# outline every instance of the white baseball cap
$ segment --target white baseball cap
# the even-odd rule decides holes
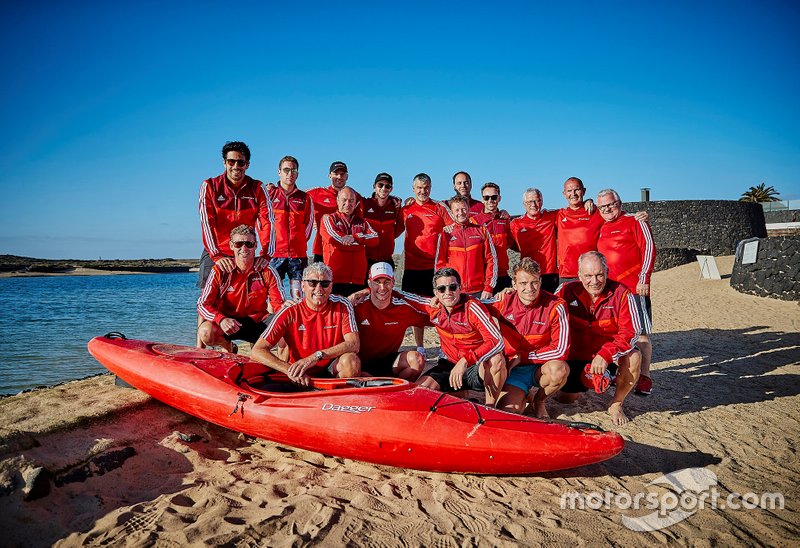
[[[392,267],[389,263],[384,262],[380,262],[373,265],[370,270],[369,276],[369,280],[372,281],[378,278],[383,277],[394,279],[394,271]]]

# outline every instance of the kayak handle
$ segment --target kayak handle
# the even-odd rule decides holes
[[[123,333],[115,331],[113,331],[104,335],[104,338],[112,339],[116,339],[127,340],[127,338]]]

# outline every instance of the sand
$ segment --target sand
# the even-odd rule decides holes
[[[420,472],[368,464],[294,449],[241,435],[177,412],[136,391],[115,387],[109,375],[0,399],[0,521],[4,545],[167,545],[293,546],[305,544],[399,546],[485,546],[622,544],[639,546],[668,542],[683,545],[796,545],[800,534],[798,503],[800,468],[796,451],[800,397],[800,304],[740,294],[731,289],[726,275],[721,281],[700,280],[696,263],[654,274],[654,391],[652,397],[629,396],[627,410],[633,421],[615,428],[605,411],[606,395],[592,395],[572,406],[551,404],[550,409],[561,417],[592,422],[620,432],[627,439],[624,453],[605,463],[558,473],[526,477],[492,477]],[[754,495],[781,493],[785,508],[725,509],[705,507],[689,514],[664,513],[662,521],[631,521],[657,510],[616,507],[638,494],[653,493],[671,501],[662,476],[676,473],[683,486],[707,496],[715,489],[722,502],[732,492]],[[608,508],[592,509],[603,502],[592,498],[584,509],[561,508],[562,494],[609,495]],[[35,468],[47,470],[33,486],[33,500],[25,500],[24,480],[36,477]],[[722,274],[730,274],[732,258],[717,259]]]

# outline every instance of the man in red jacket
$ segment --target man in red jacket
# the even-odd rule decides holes
[[[395,267],[393,256],[396,238],[403,232],[404,228],[401,214],[402,204],[399,198],[390,194],[393,187],[393,180],[390,174],[383,172],[376,176],[373,187],[374,191],[371,197],[364,199],[362,203],[364,213],[364,217],[379,235],[379,241],[377,246],[367,248],[367,258],[369,266],[382,262],[388,263]]]
[[[512,269],[514,293],[499,293],[488,306],[493,316],[498,319],[505,346],[504,352],[510,371],[503,389],[505,393],[498,403],[498,407],[510,412],[523,413],[527,396],[532,387],[539,387],[532,401],[535,417],[550,418],[545,403],[547,397],[557,392],[566,382],[569,369],[566,360],[570,342],[568,317],[565,301],[546,291],[541,290],[541,277],[539,264],[529,257],[524,257]]]
[[[568,203],[567,207],[558,210],[557,225],[558,237],[557,246],[558,264],[560,283],[576,280],[578,276],[578,268],[577,261],[579,256],[588,251],[595,251],[597,247],[597,241],[603,220],[594,208],[590,213],[586,209],[584,199],[586,191],[582,181],[576,177],[570,177],[565,181],[563,193]]]
[[[525,208],[525,214],[511,221],[512,248],[520,252],[521,257],[529,257],[536,261],[541,267],[541,288],[553,294],[559,285],[559,279],[557,263],[557,232],[556,223],[558,215],[558,211],[548,211],[543,208],[543,199],[541,191],[536,188],[528,188],[523,195],[523,204]]]
[[[321,222],[323,215],[334,213],[337,211],[337,196],[340,190],[346,186],[349,176],[347,165],[341,161],[335,161],[330,165],[329,172],[330,186],[312,188],[307,192],[314,204],[316,235],[312,246],[313,258],[314,262],[319,262],[323,261],[323,252],[321,228]],[[360,216],[362,215],[361,202],[361,196],[356,192],[357,200],[357,205],[355,213]]]
[[[322,216],[320,231],[322,237],[324,262],[333,270],[333,293],[337,295],[348,296],[355,292],[365,288],[367,269],[366,247],[378,246],[378,235],[366,220],[354,214],[359,200],[357,193],[349,187],[344,187],[337,194],[338,211]]]
[[[483,208],[481,213],[472,213],[470,221],[485,228],[491,236],[496,251],[498,276],[494,289],[495,292],[512,286],[511,279],[508,275],[509,260],[507,251],[512,241],[510,229],[511,219],[499,209],[501,198],[500,186],[495,183],[487,181],[481,189]]]
[[[300,164],[293,156],[286,156],[280,159],[278,173],[279,185],[270,185],[268,194],[274,217],[274,230],[275,250],[270,264],[277,272],[281,281],[288,275],[290,283],[291,297],[296,300],[301,298],[300,282],[303,269],[308,265],[307,248],[314,221],[314,205],[307,193],[299,189],[296,184]]]
[[[203,289],[212,267],[217,264],[225,273],[234,269],[234,260],[229,243],[230,231],[241,223],[256,228],[261,244],[261,255],[256,258],[255,265],[256,271],[265,268],[274,249],[271,206],[260,181],[251,178],[245,174],[250,164],[250,150],[244,142],[226,142],[222,149],[222,155],[225,172],[219,176],[205,180],[200,187],[199,198],[199,213],[204,250],[201,256],[199,268],[197,286]],[[202,317],[198,316],[198,328],[203,321]],[[203,347],[198,335],[197,346]]]
[[[601,379],[608,373],[616,376],[616,387],[614,397],[608,409],[614,423],[620,425],[629,422],[622,408],[624,400],[636,384],[640,372],[641,354],[635,347],[640,329],[636,308],[629,290],[623,285],[608,278],[608,269],[604,256],[595,250],[581,255],[578,261],[579,280],[563,284],[557,293],[568,305],[571,340],[568,362],[570,370],[566,385],[562,388],[560,400],[565,403],[574,402],[581,393],[587,390],[582,378],[588,373]]]
[[[440,306],[431,306],[428,298],[402,292],[408,302],[428,314],[439,335],[444,358],[440,358],[438,364],[422,376],[418,382],[420,386],[447,392],[464,390],[485,391],[487,405],[494,406],[507,377],[506,364],[503,354],[503,339],[487,308],[479,301],[461,292],[461,276],[455,269],[448,267],[439,270],[434,274],[433,283]]]
[[[449,201],[454,224],[451,231],[440,234],[437,247],[436,268],[451,267],[458,271],[462,279],[461,283],[463,292],[477,298],[490,298],[497,280],[497,256],[492,239],[486,228],[470,222],[468,198],[457,194]]]
[[[468,202],[468,208],[471,213],[479,213],[483,211],[484,207],[482,202],[474,199],[471,197],[472,183],[471,176],[466,171],[458,171],[453,176],[453,186],[456,194],[467,198]]]
[[[635,393],[648,396],[653,388],[649,370],[652,351],[650,336],[652,332],[652,310],[650,298],[650,280],[655,262],[656,250],[651,229],[647,222],[637,220],[634,216],[623,211],[619,195],[612,189],[603,189],[598,194],[597,207],[605,222],[601,228],[598,243],[598,249],[606,258],[610,278],[623,284],[631,291],[637,310],[642,331],[636,344],[642,354],[641,372]]]
[[[285,299],[281,285],[277,278],[277,273],[270,266],[259,271],[254,268],[254,263],[257,244],[255,230],[247,225],[241,225],[230,231],[229,246],[234,255],[234,269],[227,271],[217,264],[213,267],[197,304],[198,312],[204,320],[197,331],[202,343],[208,346],[221,346],[231,353],[233,339],[245,340],[254,344],[266,327],[265,321],[268,316],[268,303],[274,313],[280,309]]]

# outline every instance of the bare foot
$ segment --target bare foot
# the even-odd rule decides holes
[[[616,402],[609,405],[608,412],[610,415],[614,424],[618,425],[622,425],[627,423],[630,419],[623,413],[622,408],[622,402]]]
[[[547,409],[544,401],[540,402],[534,402],[534,417],[541,419],[550,419],[551,417]]]

